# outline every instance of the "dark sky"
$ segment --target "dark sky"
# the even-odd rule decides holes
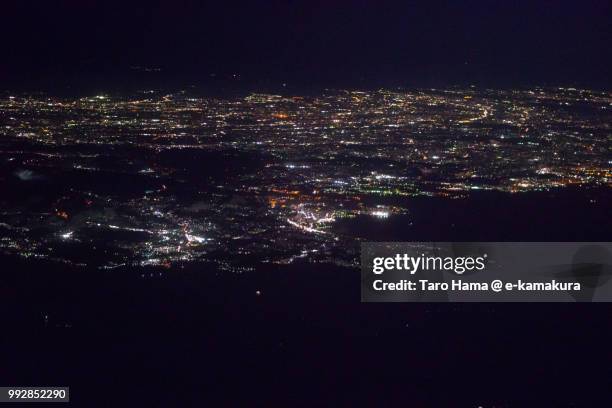
[[[213,72],[220,79],[236,74],[245,85],[259,82],[299,84],[303,86],[348,86],[361,87],[385,85],[425,86],[429,85],[478,84],[498,86],[533,85],[575,85],[609,89],[612,2],[608,0],[554,1],[400,1],[300,1],[280,0],[240,2],[152,1],[145,3],[79,0],[75,1],[22,1],[3,4],[0,25],[2,40],[0,88],[34,85],[96,83],[100,85],[158,75],[158,80],[209,81]],[[161,67],[162,75],[134,71],[130,66]]]

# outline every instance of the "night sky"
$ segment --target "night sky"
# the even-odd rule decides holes
[[[212,80],[234,80],[255,88],[258,83],[275,83],[306,87],[441,86],[473,84],[491,86],[563,85],[609,89],[611,3],[607,1],[521,1],[517,2],[477,1],[422,2],[356,1],[284,1],[221,2],[164,1],[145,4],[99,1],[21,2],[3,5],[1,31],[3,40],[0,70],[2,88],[9,89],[25,86],[80,86],[86,83],[101,87],[146,78],[168,83],[205,83]],[[161,72],[143,72],[133,67],[162,68]]]

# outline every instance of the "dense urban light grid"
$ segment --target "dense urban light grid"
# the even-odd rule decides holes
[[[510,194],[578,186],[610,185],[612,174],[609,150],[612,94],[572,88],[500,90],[471,88],[360,91],[331,89],[316,96],[286,96],[267,94],[220,98],[193,96],[186,92],[166,93],[146,91],[126,97],[107,95],[63,99],[41,95],[4,95],[0,100],[1,135],[0,162],[7,175],[4,181],[17,190],[35,193],[25,201],[8,195],[0,199],[1,252],[107,269],[135,265],[177,266],[192,260],[214,261],[222,269],[237,272],[252,270],[258,263],[289,264],[299,259],[317,263],[330,262],[345,266],[357,266],[359,235],[336,227],[338,220],[359,217],[385,219],[400,213],[410,215],[409,200],[418,195],[460,199],[477,190],[493,190]]]

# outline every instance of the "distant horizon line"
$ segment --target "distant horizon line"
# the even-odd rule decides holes
[[[113,87],[102,87],[97,91],[64,87],[63,92],[56,89],[50,89],[46,87],[36,87],[32,89],[22,89],[0,88],[0,97],[8,97],[12,96],[42,94],[53,97],[57,93],[73,92],[80,97],[88,97],[105,96],[109,97],[125,95],[148,94],[205,93],[209,92],[247,95],[254,95],[258,94],[286,96],[311,95],[315,94],[320,95],[326,92],[379,92],[384,91],[415,92],[460,90],[465,91],[533,91],[537,90],[546,91],[583,92],[605,94],[610,94],[612,90],[604,88],[588,87],[573,85],[538,85],[494,86],[475,84],[457,84],[442,86],[416,86],[406,85],[384,86],[312,86],[307,90],[302,87],[288,86],[282,83],[276,88],[255,89],[251,87],[224,89],[205,88],[204,84],[192,84],[183,86],[161,86],[141,87],[137,89],[112,89]]]

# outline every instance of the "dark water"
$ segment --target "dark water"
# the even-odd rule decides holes
[[[72,268],[53,263],[3,257],[0,281],[0,313],[2,328],[0,383],[20,385],[70,385],[73,405],[80,406],[277,406],[393,406],[400,400],[404,406],[503,407],[548,406],[571,407],[605,406],[612,375],[610,305],[597,304],[360,304],[359,271],[324,265],[296,264],[291,266],[265,267],[246,274],[227,274],[208,264],[179,265],[172,269],[146,268],[106,271]],[[568,191],[507,197],[479,196],[463,201],[415,200],[408,215],[382,223],[376,220],[352,220],[338,228],[351,228],[369,239],[504,240],[609,240],[610,222],[605,216],[610,190]]]
[[[341,220],[336,227],[338,231],[361,237],[373,241],[426,241],[609,241],[611,236],[612,224],[610,216],[610,203],[612,203],[612,189],[603,187],[577,189],[560,189],[547,192],[532,192],[512,195],[496,192],[480,192],[463,199],[423,198],[412,198],[398,202],[390,199],[388,204],[399,204],[408,209],[408,213],[381,219],[365,215],[354,219]]]

